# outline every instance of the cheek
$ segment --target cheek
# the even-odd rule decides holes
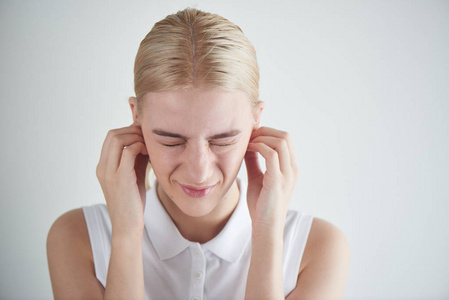
[[[247,144],[243,144],[237,146],[229,151],[226,152],[219,155],[220,168],[225,169],[231,171],[235,172],[234,171],[239,169],[246,152],[247,146]]]
[[[162,146],[153,144],[149,146],[147,144],[147,148],[149,155],[149,159],[155,174],[158,175],[166,174],[175,168],[176,159],[176,155],[174,155],[173,151],[167,151],[166,149],[162,149]]]

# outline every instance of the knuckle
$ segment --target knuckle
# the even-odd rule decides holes
[[[137,142],[123,148],[122,156],[133,156],[135,157],[140,150],[140,145],[138,144],[144,144],[140,142]]]
[[[297,165],[295,164],[294,163],[291,167],[291,173],[294,179],[297,180],[299,177],[299,169]]]
[[[118,135],[114,135],[112,136],[111,137],[111,143],[116,146],[120,145],[123,143],[121,142],[122,138]]]
[[[98,179],[102,178],[102,173],[103,175],[102,168],[99,163],[96,168],[96,175]]]
[[[278,143],[279,143],[279,147],[282,149],[284,149],[288,148],[288,145],[287,140],[283,139],[280,139]]]
[[[296,167],[293,167],[293,172],[295,179],[298,179],[300,174],[298,167],[294,166]]]
[[[280,135],[282,139],[286,141],[290,140],[290,136],[289,132],[283,131],[282,130]]]
[[[278,153],[273,149],[269,148],[271,149],[268,149],[268,157],[271,159],[276,159],[278,157]]]
[[[116,133],[116,129],[112,129],[108,131],[107,136],[107,137],[111,137],[115,135]]]
[[[123,147],[122,156],[127,156],[131,154],[132,154],[133,150],[132,152],[132,146],[126,146],[128,147],[124,148]]]

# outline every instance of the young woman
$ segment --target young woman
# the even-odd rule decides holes
[[[50,229],[47,243],[49,267],[55,299],[328,299],[340,299],[343,294],[349,268],[349,248],[346,238],[336,227],[325,221],[300,212],[289,211],[288,206],[299,174],[290,134],[275,129],[259,126],[264,103],[258,100],[259,75],[255,51],[238,26],[219,16],[188,8],[157,23],[141,43],[135,62],[135,96],[129,100],[134,122],[131,126],[110,131],[105,140],[97,170],[97,175],[107,203],[73,210],[61,216]],[[146,170],[149,162],[157,179],[150,189],[145,188]],[[247,168],[248,186],[236,177],[244,159]],[[258,154],[265,159],[266,171],[262,172],[258,163]]]

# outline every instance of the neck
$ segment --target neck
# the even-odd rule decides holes
[[[178,206],[163,192],[159,190],[159,184],[158,187],[158,195],[162,204],[183,237],[188,240],[193,242],[197,242],[202,244],[207,242],[217,236],[227,223],[237,204],[239,199],[240,192],[236,180],[234,182],[215,208],[208,214],[200,217],[193,217],[186,214],[178,208]]]

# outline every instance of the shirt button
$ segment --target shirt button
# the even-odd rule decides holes
[[[199,257],[201,254],[201,252],[197,249],[195,249],[194,252],[195,256]]]
[[[201,300],[200,297],[193,297],[192,300]]]
[[[202,276],[202,272],[198,271],[194,273],[194,277],[197,279],[200,279]]]

